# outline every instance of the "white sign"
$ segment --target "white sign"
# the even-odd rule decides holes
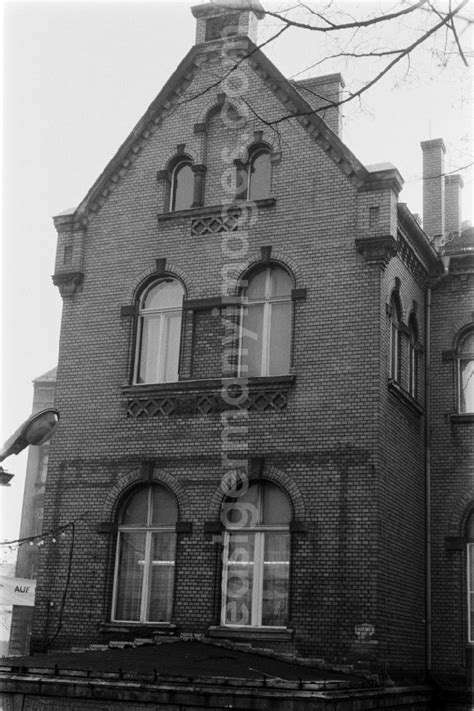
[[[36,584],[36,580],[10,577],[0,575],[0,604],[5,605],[11,605],[34,606]]]

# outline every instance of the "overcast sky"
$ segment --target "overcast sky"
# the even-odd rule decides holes
[[[51,281],[57,239],[51,216],[78,204],[194,42],[195,21],[188,2],[63,2],[11,2],[2,4],[4,29],[3,116],[3,347],[3,441],[31,413],[32,380],[56,365],[61,312],[61,297]],[[449,42],[446,46],[449,55],[439,55],[436,50],[444,48],[444,39],[427,47],[413,57],[409,71],[407,63],[388,76],[357,104],[346,105],[343,140],[364,164],[393,161],[406,181],[401,197],[414,212],[422,212],[420,140],[442,136],[448,148],[446,170],[453,171],[472,162],[472,71],[465,68]],[[376,68],[368,62],[362,65],[337,59],[309,71],[303,70],[333,50],[322,36],[294,30],[263,50],[286,76],[298,78],[341,71],[348,89],[356,88],[362,76],[371,76]],[[16,474],[11,487],[3,489],[1,539],[17,537],[26,458],[24,453],[5,462],[5,468]],[[464,218],[472,218],[472,170],[464,170]],[[382,4],[347,2],[347,10],[358,15]],[[259,40],[267,38],[278,28],[274,20],[261,21]],[[409,22],[400,22],[390,28],[391,36],[410,36]],[[472,58],[472,34],[463,33],[462,40]],[[267,8],[283,8],[282,2]],[[386,45],[380,30],[380,45]]]

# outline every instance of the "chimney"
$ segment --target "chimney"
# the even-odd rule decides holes
[[[428,236],[432,239],[437,238],[436,243],[444,237],[445,233],[445,187],[444,164],[445,145],[442,138],[420,142],[423,153],[423,227]]]
[[[449,175],[445,177],[445,223],[446,233],[454,233],[455,236],[461,232],[461,193],[463,186],[463,181],[461,176],[457,174],[455,175]]]
[[[192,15],[196,18],[196,44],[219,40],[232,36],[248,36],[256,45],[257,39],[257,22],[264,17],[265,13],[263,8],[258,0],[216,0],[191,7]]]
[[[305,100],[309,103],[312,109],[316,110],[328,103],[341,101],[345,84],[340,73],[327,75],[295,81],[294,86]],[[334,106],[318,112],[318,115],[324,120],[334,133],[340,137],[342,133],[342,114],[339,106]]]

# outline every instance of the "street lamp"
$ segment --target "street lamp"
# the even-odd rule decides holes
[[[49,440],[56,430],[59,423],[59,412],[53,408],[48,408],[29,417],[14,433],[4,444],[0,452],[0,463],[13,454],[18,454],[29,445],[38,446]],[[7,487],[14,474],[7,473],[0,465],[0,485]]]

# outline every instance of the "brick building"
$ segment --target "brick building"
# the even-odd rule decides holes
[[[254,44],[260,9],[210,4],[195,6],[196,42],[79,206],[55,218],[58,243],[54,280],[64,300],[55,404],[62,418],[51,448],[44,517],[45,531],[71,524],[62,545],[42,548],[34,626],[34,649],[66,649],[86,643],[183,633],[242,641],[304,656],[376,666],[393,673],[467,675],[473,638],[467,566],[474,561],[472,454],[473,386],[472,229],[460,230],[460,176],[444,177],[442,140],[423,141],[424,228],[398,197],[404,180],[392,164],[362,165],[341,139],[339,110],[330,103],[343,91],[340,74],[290,83]],[[273,128],[268,123],[290,112],[295,116]],[[240,62],[233,73],[230,57]]]
[[[23,539],[40,535],[42,530],[44,494],[48,465],[50,441],[48,441],[38,447],[31,447],[28,452],[20,529],[20,538]],[[9,651],[11,655],[27,654],[29,649],[33,617],[33,607],[13,606]],[[53,406],[56,375],[56,367],[33,380],[33,392],[32,415]],[[22,545],[18,549],[15,573],[16,578],[31,579],[36,579],[37,575],[39,548],[35,545]]]

